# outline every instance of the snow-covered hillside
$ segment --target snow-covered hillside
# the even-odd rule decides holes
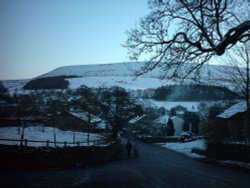
[[[28,91],[23,90],[23,86],[27,83],[28,83],[29,80],[27,79],[23,80],[6,80],[2,81],[3,84],[5,88],[7,88],[9,94],[12,95],[16,93],[17,94],[25,94],[30,92]]]
[[[87,65],[80,65],[70,66],[60,67],[38,77],[37,78],[49,77],[62,76],[68,76],[89,77],[94,76],[107,77],[112,76],[112,77],[116,76],[123,77],[131,76],[134,77],[134,72],[140,70],[141,68],[144,64],[143,62],[139,63],[131,62],[126,62],[124,63],[103,64]],[[142,77],[159,78],[165,73],[167,78],[173,70],[168,68],[167,72],[161,68],[156,68],[152,71],[142,75]],[[219,66],[217,65],[204,65],[202,69],[201,70],[202,77],[206,77],[207,78],[211,72],[215,72]],[[191,65],[185,65],[183,69],[189,69]]]
[[[164,85],[168,85],[179,84],[181,80],[176,78],[171,80],[169,76],[173,70],[170,69],[166,71],[160,68],[154,69],[154,70],[139,77],[134,76],[135,71],[138,71],[143,65],[143,63],[135,63],[129,63],[99,64],[100,65],[85,65],[67,66],[58,68],[33,79],[52,77],[63,76],[73,77],[71,78],[66,78],[69,82],[69,88],[75,89],[83,85],[93,88],[102,87],[108,87],[117,86],[125,88],[128,90],[144,89],[153,88],[151,89],[157,88]],[[230,83],[223,81],[218,81],[218,77],[223,77],[220,71],[223,67],[216,65],[204,65],[200,71],[200,76],[199,83],[207,85],[221,85],[232,89],[232,85]],[[20,81],[3,81],[4,85],[12,95],[15,92],[19,93],[23,92],[22,88],[29,80],[22,80]],[[195,83],[194,79],[187,78],[182,83],[186,84]],[[187,69],[192,65],[186,65]],[[165,75],[164,79],[161,78],[162,75]],[[195,75],[192,73],[191,77]]]
[[[105,87],[118,86],[123,87],[127,89],[139,89],[156,88],[165,85],[179,84],[181,80],[179,79],[169,79],[169,75],[174,70],[163,71],[163,69],[157,68],[152,71],[141,76],[136,78],[134,75],[135,71],[137,71],[142,67],[143,63],[117,63],[111,64],[89,65],[81,65],[61,67],[54,70],[36,78],[42,78],[60,76],[75,76],[78,78],[67,78],[70,84],[69,88],[75,89],[83,85],[90,87]],[[232,86],[228,83],[224,82],[214,81],[216,76],[221,75],[220,70],[221,66],[215,65],[204,65],[200,71],[200,78],[199,82],[208,85],[223,85],[228,87]],[[183,83],[193,83],[196,82],[192,79],[186,79]],[[164,79],[161,79],[162,75],[166,75]],[[189,64],[185,66],[190,66]]]

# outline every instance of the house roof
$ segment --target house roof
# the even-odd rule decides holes
[[[166,124],[169,118],[169,116],[168,115],[164,115],[162,116],[161,116],[154,120],[154,123],[162,124]]]
[[[82,112],[76,111],[74,112],[70,111],[65,111],[68,113],[86,122],[88,122],[88,114],[86,112]],[[100,122],[103,121],[99,118],[91,114],[90,117],[91,121],[89,122],[94,123]]]
[[[227,109],[222,113],[217,116],[219,118],[224,118],[226,119],[231,117],[239,113],[241,113],[247,111],[247,106],[245,100],[244,102],[240,102],[234,105]]]
[[[82,96],[72,96],[68,98],[68,101],[74,101],[78,100],[82,98]]]
[[[177,111],[186,111],[186,108],[180,105],[177,106],[173,108],[173,109]]]
[[[130,124],[135,124],[136,123],[146,116],[145,114],[141,116],[137,116],[129,121]]]

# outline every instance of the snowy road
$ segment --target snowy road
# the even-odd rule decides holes
[[[100,165],[83,169],[78,169],[51,171],[34,172],[16,173],[1,175],[0,180],[0,187],[73,187],[96,188],[101,188],[105,187],[110,188],[120,188],[118,187],[131,188],[135,187],[138,188],[166,188],[170,187],[181,188],[190,187],[209,188],[213,187],[238,188],[246,188],[250,187],[250,173],[209,164],[190,159],[172,151],[156,146],[144,144],[140,143],[140,159],[133,158],[127,159],[124,151],[121,156],[116,160],[103,165]]]

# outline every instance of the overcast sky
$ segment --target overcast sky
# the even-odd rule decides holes
[[[121,46],[126,40],[126,31],[134,27],[141,17],[145,16],[149,11],[147,4],[147,0],[0,0],[0,80],[7,79],[19,79],[32,78],[52,70],[57,67],[69,65],[112,63],[129,61],[126,53],[126,49]]]

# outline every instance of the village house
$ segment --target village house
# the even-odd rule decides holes
[[[216,119],[215,123],[227,126],[229,128],[230,134],[233,137],[239,137],[246,136],[247,130],[247,123],[248,125],[247,118],[247,109],[246,102],[240,102],[236,104],[227,109],[222,113],[217,116]]]
[[[102,132],[106,130],[105,123],[99,118],[91,114],[86,113],[88,112],[76,111],[62,111],[64,112],[51,116],[44,124],[47,126],[55,127],[59,128],[63,130],[69,130],[80,131],[87,132],[85,131],[92,132]]]
[[[137,116],[133,118],[130,120],[129,120],[127,128],[130,132],[138,134],[143,133],[143,134],[148,133],[150,132],[152,125],[152,120],[145,114],[144,114],[140,116]]]
[[[175,130],[174,136],[179,136],[183,133],[183,129],[184,121],[181,117],[177,116],[172,116],[171,119],[173,121]]]
[[[161,132],[164,128],[166,128],[168,120],[169,120],[169,118],[173,121],[175,132],[173,136],[180,136],[183,131],[184,120],[181,117],[175,116],[170,117],[169,115],[165,115],[161,116],[154,120],[153,122],[155,129],[157,132]]]

